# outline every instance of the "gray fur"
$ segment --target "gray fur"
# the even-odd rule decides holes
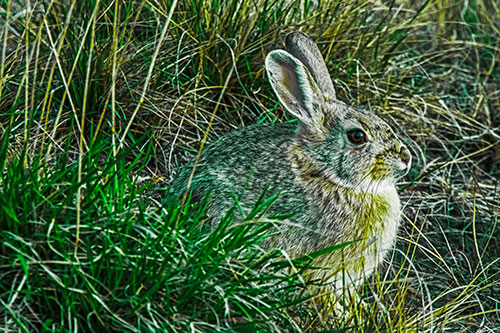
[[[294,55],[282,50],[271,52],[265,61],[271,84],[278,97],[288,111],[301,121],[294,124],[254,125],[232,132],[209,144],[201,156],[190,188],[196,196],[211,192],[212,199],[207,212],[214,223],[218,223],[227,210],[234,205],[237,196],[244,212],[249,212],[265,188],[269,186],[268,195],[281,193],[269,213],[296,213],[284,223],[277,225],[279,234],[268,243],[289,252],[293,256],[301,256],[316,250],[344,242],[357,241],[343,249],[316,259],[316,264],[330,268],[321,275],[315,274],[311,277],[339,281],[338,274],[343,268],[355,283],[373,271],[395,239],[400,217],[400,204],[394,183],[409,170],[411,159],[408,150],[385,122],[372,113],[350,107],[335,99],[333,85],[325,83],[327,73],[325,64],[313,42],[304,34],[294,33],[287,37],[287,47]],[[192,165],[182,169],[178,178],[172,183],[172,192],[178,196],[185,192]],[[349,131],[360,127],[366,134],[368,142],[356,146],[348,138]],[[241,220],[244,216],[238,212],[235,220]]]

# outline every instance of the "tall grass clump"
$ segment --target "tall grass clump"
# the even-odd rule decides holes
[[[177,203],[168,201],[163,204],[145,201],[143,195],[148,192],[147,186],[139,186],[128,174],[124,157],[128,152],[123,151],[110,166],[97,177],[93,169],[95,160],[92,152],[82,167],[89,176],[81,179],[81,186],[85,186],[85,194],[82,198],[80,224],[76,224],[78,212],[72,208],[77,192],[78,165],[59,162],[40,180],[37,170],[23,169],[20,160],[13,161],[11,167],[14,172],[4,175],[1,202],[5,214],[2,219],[2,326],[7,329],[34,330],[79,330],[184,330],[195,328],[200,330],[236,326],[271,330],[282,325],[293,325],[293,321],[280,311],[295,296],[290,294],[300,281],[296,275],[279,275],[271,269],[263,271],[263,266],[279,256],[277,252],[266,252],[256,246],[269,228],[264,225],[253,228],[252,223],[228,228],[231,217],[230,212],[218,229],[210,233],[203,231],[205,201],[195,205],[188,201],[182,209]],[[117,188],[113,186],[113,178],[121,185]],[[139,155],[131,165],[144,157]],[[102,181],[109,177],[108,184]]]
[[[500,8],[495,1],[416,1],[332,0],[328,1],[248,0],[211,1],[57,0],[48,1],[0,0],[0,325],[6,330],[54,330],[201,331],[224,330],[277,331],[336,330],[381,331],[495,331],[499,326],[500,258],[500,111]],[[260,247],[261,240],[273,235],[272,226],[287,216],[268,218],[264,214],[276,197],[262,197],[245,221],[236,223],[230,210],[216,230],[207,229],[205,208],[210,198],[181,201],[165,196],[176,169],[196,154],[204,142],[251,123],[292,121],[278,104],[264,74],[264,58],[270,50],[283,47],[283,35],[294,30],[303,31],[316,40],[327,62],[339,99],[371,109],[390,123],[411,148],[416,164],[400,186],[405,216],[396,247],[381,270],[366,281],[351,309],[341,312],[329,295],[310,294],[315,282],[302,280],[302,271],[310,268],[307,260],[324,252],[314,253],[307,258],[289,258],[285,252]]]

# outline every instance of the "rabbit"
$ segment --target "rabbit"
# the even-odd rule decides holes
[[[265,65],[270,83],[283,107],[299,121],[294,123],[256,124],[229,133],[208,145],[201,155],[191,180],[189,189],[195,196],[211,192],[211,201],[206,212],[216,224],[237,201],[236,219],[245,218],[242,213],[251,209],[266,188],[269,195],[279,193],[278,199],[267,213],[293,213],[286,222],[277,224],[280,231],[266,244],[286,251],[292,256],[297,257],[337,244],[353,242],[343,248],[316,258],[314,264],[328,269],[318,271],[313,278],[331,282],[335,288],[341,288],[347,279],[340,277],[340,272],[346,273],[349,283],[355,286],[372,273],[394,242],[400,222],[401,207],[395,184],[397,180],[406,175],[411,165],[411,153],[385,121],[371,112],[350,106],[338,100],[325,63],[316,44],[305,33],[291,32],[285,38],[286,50],[273,50],[266,56]],[[178,195],[186,189],[193,168],[187,167],[174,180],[172,187]]]

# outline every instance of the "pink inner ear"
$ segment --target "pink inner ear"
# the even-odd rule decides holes
[[[303,103],[300,102],[304,100],[304,96],[298,84],[298,79],[295,72],[286,65],[282,65],[282,78],[281,83],[283,87],[287,89],[290,95],[298,102],[303,106]]]

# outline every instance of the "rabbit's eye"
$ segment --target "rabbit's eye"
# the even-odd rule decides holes
[[[350,142],[354,144],[359,145],[363,143],[367,142],[367,136],[364,131],[363,131],[360,129],[354,129],[347,132],[347,136]]]

